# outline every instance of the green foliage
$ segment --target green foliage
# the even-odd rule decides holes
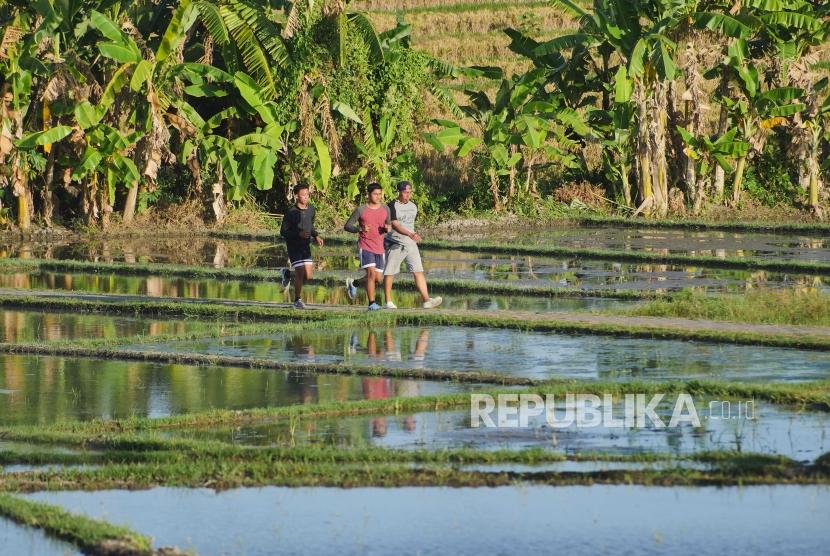
[[[787,155],[784,143],[787,139],[786,134],[782,134],[768,143],[767,147],[763,153],[755,158],[748,167],[744,185],[747,192],[753,199],[766,206],[787,205],[794,205],[802,193],[798,187],[797,178],[793,175],[794,169],[790,159]]]

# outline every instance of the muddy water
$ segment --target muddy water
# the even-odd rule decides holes
[[[537,486],[515,486],[492,488],[250,488],[216,492],[204,489],[157,488],[146,491],[49,492],[26,496],[61,505],[67,509],[125,524],[153,538],[157,546],[170,545],[194,549],[202,556],[331,553],[333,546],[338,554],[529,554],[533,553],[594,554],[801,554],[823,554],[829,541],[830,489],[824,486],[786,486],[730,488],[673,488],[626,486],[559,487]]]
[[[710,450],[722,450],[784,455],[800,461],[811,461],[830,450],[830,414],[815,412],[806,412],[756,401],[730,399],[728,404],[702,397],[694,400],[701,427],[685,423],[669,426],[677,396],[665,396],[667,401],[655,410],[665,426],[661,428],[648,419],[642,428],[611,425],[577,426],[576,420],[565,426],[566,410],[563,402],[556,405],[556,418],[563,426],[551,426],[543,416],[530,416],[527,427],[488,426],[471,427],[471,413],[469,407],[462,410],[351,417],[311,421],[299,424],[293,432],[285,422],[175,433],[181,436],[212,439],[239,444],[265,446],[273,445],[318,444],[337,446],[373,446],[414,449],[423,448],[432,450],[466,448],[487,450],[541,448],[564,454],[583,453],[635,454],[656,452],[679,456]],[[618,400],[612,407],[611,416],[625,419],[624,403]],[[516,423],[515,414],[507,419]],[[493,424],[498,425],[494,413]]]
[[[486,370],[536,378],[562,378],[624,380],[715,379],[751,381],[798,381],[830,378],[830,353],[791,349],[693,342],[553,334],[517,330],[446,326],[432,327],[378,327],[372,328],[307,330],[295,333],[149,344],[144,349],[269,358],[284,361],[345,362],[411,368],[435,368],[468,371]]]
[[[386,397],[426,395],[470,389],[459,384],[349,376],[309,375],[289,372],[217,367],[203,367],[70,358],[0,355],[0,426],[14,424],[49,424],[62,421],[121,418],[136,416],[158,417],[214,409],[235,409],[296,404],[307,404]]]
[[[184,333],[196,329],[199,323],[171,320],[166,321],[121,317],[67,313],[20,311],[0,309],[0,342],[26,342],[46,340],[97,339],[110,339],[134,335],[151,336],[165,334]]]

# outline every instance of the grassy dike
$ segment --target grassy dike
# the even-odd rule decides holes
[[[22,525],[42,529],[47,535],[70,542],[86,554],[97,556],[107,556],[112,555],[133,556],[160,554],[152,550],[150,539],[125,527],[112,525],[107,522],[68,512],[58,506],[24,499],[5,493],[0,493],[0,515]],[[178,554],[177,550],[166,550],[164,554]]]
[[[61,423],[45,426],[19,426],[0,429],[0,439],[43,446],[20,452],[10,450],[0,453],[0,465],[86,465],[82,468],[44,469],[0,474],[0,515],[73,543],[87,554],[177,554],[175,549],[153,552],[148,539],[125,528],[68,513],[61,508],[16,497],[10,493],[61,490],[141,489],[159,486],[220,489],[261,486],[362,487],[486,487],[524,485],[567,485],[630,484],[653,486],[732,486],[806,484],[830,484],[830,455],[821,456],[815,462],[801,463],[782,456],[721,451],[702,452],[681,457],[657,453],[629,454],[582,453],[564,454],[542,449],[504,450],[410,450],[363,447],[348,449],[317,445],[282,447],[250,448],[223,442],[177,438],[172,432],[195,428],[283,420],[296,424],[319,418],[363,414],[398,414],[404,411],[451,409],[469,404],[469,394],[452,394],[439,396],[346,402],[237,411],[219,410],[157,419],[137,418],[119,420]],[[727,383],[712,381],[679,381],[665,384],[559,381],[527,389],[522,392],[559,395],[575,391],[583,393],[684,393],[731,398],[751,398],[830,412],[830,382],[767,385]],[[509,464],[542,465],[563,462],[620,462],[640,465],[632,469],[565,472],[550,470],[510,471]],[[461,466],[475,464],[493,465],[493,470],[466,471]],[[498,389],[486,391],[492,395],[518,391]],[[65,448],[60,451],[49,450],[57,445]]]
[[[681,292],[668,299],[655,300],[632,307],[622,309],[613,313],[634,316],[645,316],[669,318],[681,318],[763,324],[830,326],[830,295],[812,291],[800,292],[788,290],[775,291],[765,290],[761,291],[755,290],[739,295],[708,295],[690,291]]]
[[[830,263],[792,260],[782,261],[768,260],[757,258],[699,256],[695,255],[665,254],[653,252],[563,247],[552,245],[530,245],[484,242],[459,242],[436,240],[424,240],[419,245],[425,249],[453,250],[470,253],[483,253],[553,257],[563,257],[620,262],[696,266],[711,268],[742,270],[763,270],[777,272],[799,273],[830,276]],[[278,237],[271,233],[212,232],[210,236],[219,238],[267,241],[277,241]],[[329,245],[354,245],[354,238],[345,236],[333,236],[325,238]]]
[[[105,263],[82,261],[38,259],[0,259],[0,272],[62,272],[80,274],[106,274],[122,276],[156,276],[202,280],[230,280],[249,283],[279,283],[282,274],[277,270],[250,268],[223,268],[153,263]],[[607,290],[587,291],[579,288],[538,285],[520,285],[489,281],[431,278],[429,284],[432,291],[444,293],[469,293],[489,295],[514,295],[526,297],[571,298],[596,297],[628,300],[651,299],[664,294],[648,291],[622,290]],[[315,278],[308,284],[335,287],[343,287],[344,273],[328,272],[317,272]],[[401,276],[396,282],[396,287],[415,291],[414,280],[408,276]]]
[[[122,296],[99,296],[95,299],[77,299],[66,296],[22,296],[0,297],[0,307],[35,310],[67,311],[156,317],[207,319],[234,322],[322,322],[340,319],[359,319],[360,326],[462,326],[573,334],[588,334],[648,339],[693,340],[717,343],[787,347],[825,351],[830,349],[830,335],[810,333],[776,333],[764,328],[761,332],[749,325],[732,329],[709,329],[704,326],[686,327],[652,321],[646,324],[628,320],[624,316],[591,314],[546,314],[508,311],[495,315],[466,311],[432,310],[401,310],[368,315],[362,308],[350,306],[328,306],[300,312],[289,307],[265,304],[200,301],[124,301]],[[33,344],[0,344],[0,350],[8,352],[30,348]],[[39,343],[33,350],[45,350]]]

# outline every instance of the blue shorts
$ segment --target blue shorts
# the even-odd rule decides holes
[[[374,253],[359,248],[359,256],[361,267],[361,269],[374,268],[378,271],[383,271],[385,266],[385,254],[381,253],[381,254]]]

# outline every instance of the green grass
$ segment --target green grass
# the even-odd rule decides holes
[[[684,328],[656,322],[652,324],[638,324],[627,321],[624,317],[587,314],[584,320],[557,319],[555,312],[547,315],[524,312],[506,312],[496,315],[473,312],[433,310],[403,310],[373,314],[346,306],[299,311],[290,308],[251,304],[158,302],[152,301],[111,301],[26,297],[0,297],[0,307],[48,310],[70,310],[97,313],[220,319],[227,319],[232,322],[256,321],[287,322],[323,322],[330,319],[359,318],[363,326],[402,326],[407,325],[484,327],[528,331],[600,335],[649,339],[694,340],[722,343],[787,347],[825,351],[830,349],[830,336],[790,333],[759,332],[751,330],[717,330],[702,328]],[[0,344],[0,351],[8,353],[31,353],[94,356],[79,349],[72,353],[72,347],[61,344],[6,344]],[[107,355],[102,348],[100,356],[120,358],[117,353]],[[124,358],[139,359],[143,356],[126,354]]]
[[[173,429],[185,429],[285,421],[297,421],[360,415],[392,415],[404,412],[450,410],[469,406],[470,392],[377,400],[341,401],[310,405],[299,405],[233,410],[220,409],[158,418],[135,417],[126,419],[58,423],[46,426],[34,425],[0,428],[0,439],[7,441],[45,443],[90,447],[91,443],[98,447],[110,449],[129,449],[135,446],[129,443],[111,444],[113,434],[124,441],[124,434]],[[727,399],[752,399],[770,403],[818,411],[830,411],[830,381],[764,384],[701,380],[654,382],[631,381],[627,382],[556,380],[525,389],[482,389],[475,393],[491,395],[529,393],[558,396],[575,392],[600,395],[607,394],[617,397],[632,393],[673,395],[683,393],[693,396]],[[149,444],[141,444],[147,449],[164,449],[164,439],[156,438]],[[136,441],[147,442],[147,438],[142,437]]]
[[[654,228],[677,229],[723,231],[734,231],[764,233],[815,233],[826,234],[830,233],[830,224],[817,222],[752,222],[730,221],[715,221],[696,219],[683,219],[679,220],[663,219],[634,219],[622,217],[608,217],[591,216],[587,217],[576,217],[566,222],[587,226],[611,226],[641,228]]]
[[[616,313],[636,316],[673,317],[696,319],[768,324],[795,325],[830,326],[830,296],[819,292],[802,292],[787,290],[752,290],[740,295],[720,295],[714,296],[688,291],[675,295],[670,299],[652,301],[629,308],[622,309]]]
[[[675,254],[665,254],[643,251],[624,251],[608,249],[575,248],[550,245],[528,245],[504,243],[474,242],[460,242],[437,240],[424,240],[419,245],[425,249],[453,250],[462,252],[524,255],[544,257],[564,257],[621,262],[680,265],[742,270],[760,270],[821,275],[830,275],[830,263],[793,260],[779,261],[748,257],[721,257]],[[231,239],[265,240],[274,239],[274,234],[213,232],[215,236]],[[355,239],[347,236],[332,236],[325,239],[330,244],[353,244]]]
[[[278,283],[282,277],[280,271],[267,269],[237,268],[218,269],[209,267],[149,263],[104,263],[81,261],[66,261],[23,259],[0,259],[0,272],[61,272],[90,275],[147,276],[157,276],[204,280],[230,280],[252,283]],[[650,299],[664,294],[647,291],[625,290],[610,290],[588,291],[581,289],[544,285],[521,285],[489,281],[454,279],[430,278],[429,285],[432,291],[444,293],[472,293],[490,295],[509,295],[527,297],[568,298],[598,297],[617,299]],[[331,272],[317,272],[315,278],[307,283],[331,287],[342,287],[347,271]],[[414,280],[409,276],[401,276],[395,283],[398,289],[415,290]],[[92,290],[72,289],[76,293],[100,293]]]
[[[149,538],[134,532],[127,528],[92,519],[85,516],[70,513],[57,506],[23,499],[4,493],[0,493],[0,515],[20,524],[41,529],[49,535],[71,542],[89,554],[149,554],[151,550],[151,542]],[[117,553],[113,549],[117,547],[123,551]],[[110,551],[105,550],[108,546]]]

